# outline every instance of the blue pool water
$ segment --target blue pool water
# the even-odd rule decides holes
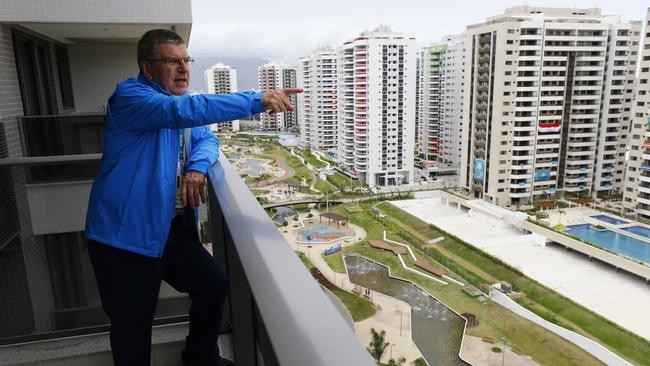
[[[642,226],[633,226],[631,227],[620,229],[643,237],[649,238],[650,240],[650,229],[647,228]]]
[[[624,235],[608,230],[594,230],[590,224],[580,224],[578,225],[570,225],[566,231],[569,234],[574,235],[601,247],[624,256],[635,260],[643,262],[650,267],[650,244],[640,240]]]
[[[627,224],[628,222],[623,220],[617,219],[617,218],[602,214],[598,215],[591,216],[591,217],[608,223],[615,225]]]
[[[334,231],[326,226],[317,226],[310,229],[299,230],[297,233],[299,238],[299,241],[304,242],[313,242],[317,243],[319,242],[324,243],[339,239],[343,237],[348,236],[345,232],[340,232]]]

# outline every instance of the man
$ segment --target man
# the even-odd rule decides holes
[[[191,301],[189,333],[182,356],[185,365],[232,365],[230,361],[220,358],[217,346],[217,340],[227,284],[223,270],[199,242],[192,209],[180,210],[174,205],[177,200],[194,209],[205,201],[205,176],[218,157],[218,141],[205,125],[242,118],[265,111],[276,113],[294,109],[286,96],[303,91],[299,89],[287,89],[264,93],[245,92],[226,95],[187,95],[191,59],[182,38],[169,30],[153,30],[144,34],[138,42],[137,59],[140,71],[137,79],[128,79],[119,84],[107,104],[105,126],[105,144],[99,172],[94,181],[90,197],[85,233],[103,307],[111,322],[110,341],[115,365],[150,365],[151,329],[161,281],[165,281],[179,291],[189,293]]]

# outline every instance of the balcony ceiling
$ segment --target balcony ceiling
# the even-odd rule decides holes
[[[63,43],[70,44],[88,42],[137,42],[141,35],[148,30],[158,28],[174,30],[188,42],[191,28],[191,24],[125,24],[103,23],[19,23],[19,25],[41,35]]]

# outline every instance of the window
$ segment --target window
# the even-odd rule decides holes
[[[57,70],[59,78],[59,88],[60,90],[62,107],[66,110],[70,109],[74,109],[74,103],[72,85],[69,64],[67,49],[61,46],[56,46],[55,50],[57,66]]]

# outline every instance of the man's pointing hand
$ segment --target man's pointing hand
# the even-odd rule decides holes
[[[262,98],[262,103],[263,107],[267,112],[272,113],[280,113],[286,111],[295,111],[294,107],[289,100],[288,96],[299,93],[303,93],[303,89],[297,88],[289,88],[285,89],[280,89],[265,93]]]

